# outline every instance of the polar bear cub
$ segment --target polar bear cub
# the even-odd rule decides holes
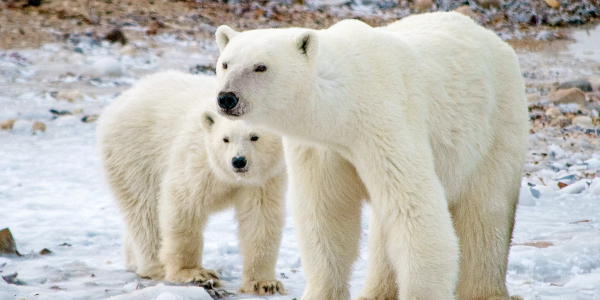
[[[515,51],[493,32],[483,28],[458,12],[412,15],[385,27],[375,28],[356,20],[345,20],[325,30],[295,28],[252,30],[239,33],[226,26],[218,27],[216,38],[220,51],[217,67],[219,94],[215,103],[222,115],[272,130],[283,136],[293,205],[306,284],[302,300],[345,300],[349,298],[348,279],[359,250],[361,200],[369,200],[372,210],[369,232],[369,267],[360,300],[391,300],[510,299],[505,284],[507,260],[527,143],[528,120],[523,81]]]
[[[233,206],[239,225],[238,232],[243,263],[241,293],[266,294],[285,291],[275,276],[275,265],[278,255],[284,221],[284,204],[286,177],[281,138],[261,130],[247,127],[239,122],[227,120],[209,109],[207,104],[216,97],[216,78],[170,71],[148,76],[118,97],[102,114],[97,133],[106,178],[119,205],[126,224],[125,249],[127,263],[139,276],[174,282],[200,282],[211,280],[218,284],[219,275],[214,271],[202,267],[203,229],[210,214]]]

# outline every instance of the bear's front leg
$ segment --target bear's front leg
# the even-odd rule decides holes
[[[427,156],[427,150],[416,151],[405,157],[406,153],[387,153],[378,158],[377,151],[370,150],[368,155],[361,156],[362,160],[356,164],[358,172],[365,183],[371,199],[373,218],[377,218],[381,224],[382,245],[395,272],[398,286],[398,299],[409,300],[455,300],[454,291],[458,277],[459,255],[458,240],[455,234],[443,188],[435,172],[432,159]],[[384,299],[384,295],[378,295]]]
[[[159,202],[160,226],[162,239],[160,253],[160,259],[165,269],[165,280],[172,282],[183,283],[195,282],[201,283],[212,280],[214,286],[219,286],[219,274],[212,270],[202,268],[203,236],[202,232],[207,222],[207,216],[203,210],[202,204],[198,202],[196,197],[182,183],[177,186],[166,184]]]
[[[336,152],[320,148],[307,147],[288,139],[284,139],[286,160],[290,178],[288,194],[293,205],[295,227],[297,231],[303,269],[307,282],[301,300],[346,300],[350,298],[348,282],[352,269],[352,265],[358,256],[361,227],[361,218],[362,200],[367,197],[364,187],[353,166]]]
[[[238,232],[243,262],[242,285],[240,289],[241,293],[264,295],[277,293],[284,294],[285,290],[282,283],[276,279],[275,267],[280,247],[283,227],[285,220],[285,196],[286,176],[283,174],[270,180],[262,187],[247,187],[239,192],[240,198],[236,204],[236,215],[238,222]]]

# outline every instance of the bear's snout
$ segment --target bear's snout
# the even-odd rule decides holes
[[[238,97],[232,92],[220,92],[218,96],[218,105],[223,109],[228,111],[236,107],[239,101]]]
[[[247,160],[243,156],[241,157],[233,157],[232,160],[232,165],[236,170],[236,172],[243,172],[247,171],[242,169],[247,165]]]

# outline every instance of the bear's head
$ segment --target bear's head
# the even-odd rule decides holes
[[[312,109],[311,95],[314,91],[314,77],[316,72],[313,65],[318,52],[318,36],[315,30],[297,28],[279,29],[263,29],[238,32],[223,24],[216,32],[216,38],[220,53],[216,68],[219,90],[217,101],[217,109],[219,113],[231,119],[240,118],[252,125],[263,126],[278,132],[285,132],[286,125],[296,124],[306,115],[301,112]]]
[[[205,132],[205,143],[208,160],[212,169],[218,177],[224,180],[250,184],[259,185],[284,171],[285,167],[281,137],[263,130],[251,128],[239,121],[228,120],[211,111],[205,111],[202,115],[202,126]]]

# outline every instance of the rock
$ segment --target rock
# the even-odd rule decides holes
[[[136,50],[134,46],[130,45],[126,45],[119,50],[119,54],[122,56],[129,56],[133,57],[136,53]]]
[[[559,8],[560,6],[560,2],[559,2],[555,0],[545,0],[546,3],[551,7],[555,9]]]
[[[72,113],[71,112],[67,110],[63,110],[59,111],[54,109],[50,109],[49,112],[51,112],[53,115],[58,116],[68,115],[72,115]]]
[[[593,92],[600,92],[600,76],[596,75],[593,75],[587,78],[587,79],[591,86]]]
[[[471,18],[474,20],[476,20],[478,19],[478,15],[467,5],[463,5],[455,9],[454,11],[458,12]]]
[[[537,93],[529,93],[531,94],[527,94],[527,99],[528,103],[539,103],[541,100],[541,96]]]
[[[16,255],[20,256],[20,255],[17,250],[15,241],[9,229],[10,228],[6,228],[0,231],[0,254],[9,255]]]
[[[57,92],[56,97],[57,101],[64,100],[72,103],[76,101],[77,100],[82,100],[83,98],[81,91],[76,89],[77,90],[62,90]]]
[[[549,124],[552,126],[558,126],[562,128],[571,124],[571,120],[565,116],[561,115],[560,115]]]
[[[38,121],[34,121],[33,125],[32,126],[32,133],[39,132],[45,132],[46,128],[46,125],[42,122]]]
[[[583,128],[593,128],[593,122],[591,118],[587,116],[577,116],[572,119],[572,123],[573,125],[577,125]]]
[[[42,1],[40,0],[28,0],[28,4],[26,5],[33,6],[40,6]]]
[[[503,4],[499,1],[501,0],[476,0],[475,2],[481,7],[487,9],[493,8],[500,9],[502,5]]]
[[[117,28],[116,28],[114,29],[113,29],[105,35],[105,39],[111,42],[111,43],[120,42],[122,45],[126,45],[128,41],[127,39],[121,30]]]
[[[585,93],[577,88],[571,88],[567,89],[556,90],[548,95],[548,100],[552,102],[561,103],[575,103],[581,106],[585,105],[587,103],[586,100]]]
[[[160,21],[154,18],[153,19],[148,27],[148,28],[146,31],[147,34],[151,35],[155,35],[157,34],[159,29],[164,27],[164,24]]]
[[[120,62],[116,59],[111,57],[106,57],[96,61],[93,65],[93,71],[94,71],[92,75],[98,77],[119,77],[124,74],[123,69]]]
[[[577,88],[584,92],[591,92],[592,88],[591,84],[588,80],[584,79],[578,79],[580,80],[568,81],[560,84],[557,88],[558,90],[574,88]]]
[[[48,250],[50,249],[45,248],[43,249],[38,253],[43,256],[52,254],[52,251]]]
[[[419,12],[424,12],[432,8],[433,2],[432,0],[416,0],[414,3],[414,9]]]
[[[550,118],[553,119],[557,118],[557,117],[562,115],[561,111],[558,109],[554,107],[550,107],[545,111],[545,115]]]
[[[0,129],[3,130],[10,130],[13,128],[14,124],[17,120],[18,119],[7,119],[0,122]]]
[[[99,117],[99,115],[95,114],[93,115],[89,115],[82,117],[81,121],[85,123],[92,123],[96,121]]]

